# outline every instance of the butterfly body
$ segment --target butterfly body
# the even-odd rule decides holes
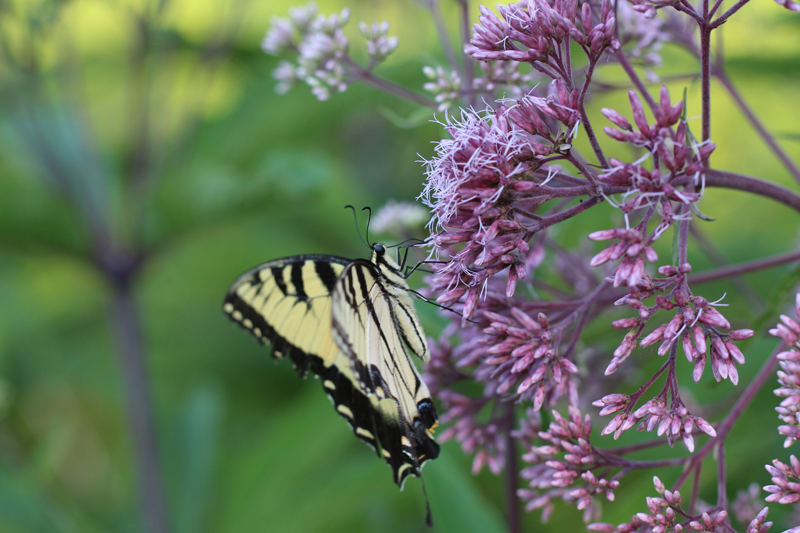
[[[272,344],[275,358],[289,357],[302,377],[309,371],[319,377],[338,414],[349,423],[355,435],[374,449],[392,468],[394,480],[401,488],[408,475],[419,475],[423,462],[438,457],[439,447],[428,431],[436,425],[437,417],[429,392],[410,359],[406,347],[425,361],[429,360],[429,348],[415,312],[401,267],[387,255],[385,247],[376,243],[370,260],[353,260],[329,255],[300,255],[268,262],[245,273],[234,282],[225,299],[224,310],[232,320],[251,332],[260,342]]]

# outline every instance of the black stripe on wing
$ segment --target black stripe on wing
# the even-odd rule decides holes
[[[420,387],[420,379],[406,351],[392,305],[399,305],[382,284],[382,276],[373,263],[355,259],[342,273],[334,295],[334,336],[343,354],[347,356],[352,371],[356,378],[358,388],[381,402],[382,409],[375,408],[381,422],[376,426],[385,459],[393,469],[395,482],[401,486],[409,475],[419,476],[422,463],[439,456],[439,446],[426,431],[436,423],[435,408],[428,397],[429,414],[423,421],[416,404],[416,394]],[[384,375],[376,365],[366,360],[366,353],[358,353],[362,346],[358,342],[368,334],[377,336],[381,354],[389,373]],[[389,310],[383,321],[377,313],[375,301]],[[367,338],[362,347],[368,350],[372,345]],[[340,295],[344,305],[337,308],[336,300]],[[403,412],[405,404],[413,412]],[[397,390],[400,397],[394,396],[393,390]],[[394,386],[390,386],[387,380],[393,380]],[[407,377],[415,382],[406,382]]]
[[[367,321],[377,331],[386,356],[391,360],[391,364],[397,371],[394,377],[401,380],[401,384],[413,397],[419,388],[419,378],[414,371],[415,384],[406,383],[403,375],[399,368],[398,358],[403,358],[405,364],[412,365],[404,348],[396,354],[392,344],[389,340],[389,336],[396,335],[406,344],[408,344],[396,317],[394,307],[400,305],[382,284],[383,276],[373,263],[363,260],[354,260],[342,274],[343,293],[345,301],[356,317],[360,326],[366,336]],[[367,365],[362,358],[363,354],[357,354],[355,348],[348,340],[352,332],[343,331],[343,326],[339,320],[334,319],[333,324],[335,336],[343,351],[350,359],[353,370],[359,380],[359,384],[365,391],[376,394],[380,398],[391,397],[386,382],[387,376],[383,376],[378,368],[373,365]],[[375,284],[383,298],[387,299],[391,320],[381,321],[377,315],[374,302],[369,296]],[[361,306],[367,310],[366,315],[360,311]]]
[[[239,295],[237,291],[244,285],[254,291],[256,295],[261,295],[264,290],[279,291],[283,298],[296,299],[296,303],[307,302],[309,296],[306,292],[305,283],[302,277],[302,268],[307,262],[311,262],[327,292],[313,297],[329,297],[338,278],[331,264],[346,265],[350,263],[350,259],[325,255],[301,255],[275,260],[261,265],[245,273],[235,281],[225,297],[223,309],[230,319],[254,335],[259,342],[272,344],[273,356],[279,359],[288,355],[300,375],[304,377],[309,369],[317,375],[322,367],[322,360],[318,357],[312,357],[297,345],[297,341],[291,336],[284,335],[277,331],[276,324],[283,316],[266,316]],[[301,334],[309,332],[296,332],[295,336]]]
[[[421,467],[426,461],[437,458],[440,452],[439,445],[424,432],[410,437],[414,440],[414,446],[408,446],[411,442],[401,425],[395,402],[391,400],[384,400],[382,409],[378,407],[376,396],[368,397],[336,366],[332,365],[324,370],[320,375],[324,389],[333,403],[338,414],[347,420],[356,436],[371,447],[379,457],[383,458],[392,469],[394,481],[402,488],[404,482],[409,475],[419,476]]]

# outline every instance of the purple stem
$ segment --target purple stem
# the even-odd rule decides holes
[[[724,171],[710,169],[705,172],[706,187],[717,187],[749,192],[774,200],[800,212],[800,195],[782,186],[750,176]],[[546,195],[552,198],[561,197],[574,197],[587,195],[587,187],[583,186],[558,188],[554,187],[542,187],[529,193],[528,196],[535,197]],[[603,192],[607,195],[619,194],[628,191],[629,187],[600,184]],[[579,184],[584,183],[583,179],[560,174],[553,178],[561,181]],[[673,185],[683,185],[689,183],[690,178],[681,178],[674,181]],[[516,200],[524,205],[528,198],[524,197]],[[532,198],[530,202],[541,202],[541,198]]]
[[[796,251],[785,254],[761,259],[735,265],[726,266],[691,276],[689,279],[689,284],[698,284],[712,281],[772,267],[791,262],[800,261],[800,251]]]
[[[540,221],[536,222],[532,227],[528,229],[529,233],[535,233],[555,224],[559,223],[580,213],[592,207],[602,201],[602,197],[593,196],[579,203],[572,207],[558,213],[545,217]]]
[[[469,10],[469,0],[457,0],[461,6],[461,27],[462,43],[467,44],[470,39],[470,34],[471,28]],[[474,71],[474,64],[471,56],[466,56],[464,63],[464,87],[471,89],[473,87]],[[475,97],[472,93],[467,103],[472,107],[475,103]]]
[[[725,451],[724,441],[720,441],[717,446],[718,480],[717,486],[718,494],[717,506],[721,508],[727,508],[726,474]]]
[[[711,117],[710,77],[710,38],[711,30],[704,21],[700,26],[701,75],[702,115],[702,140],[706,141],[710,139]],[[708,0],[703,0],[704,13],[708,14]],[[707,169],[709,163],[707,159],[705,164]]]
[[[128,414],[139,482],[139,496],[144,522],[144,530],[150,533],[168,533],[170,530],[164,490],[162,484],[151,401],[143,346],[141,325],[130,285],[125,281],[115,283],[112,305],[112,311],[119,341],[122,372],[127,398]]]
[[[753,177],[735,173],[709,169],[706,172],[706,185],[734,189],[746,192],[751,192],[761,196],[767,197],[784,204],[799,212],[800,212],[800,195],[782,186]]]
[[[357,63],[348,56],[344,56],[343,61],[353,69],[353,76],[357,79],[376,88],[403,99],[409,100],[417,104],[435,109],[437,105],[435,101],[424,96],[418,94],[392,82],[374,75],[374,74]]]
[[[595,65],[595,61],[591,58],[588,67],[586,71],[584,84],[581,92],[579,98],[578,106],[582,121],[591,145],[596,156],[602,168],[607,169],[609,165],[591,125],[585,107],[585,99],[592,77]],[[585,176],[594,184],[594,177],[582,170]]]
[[[700,481],[702,466],[702,464],[698,464],[691,470],[695,472],[694,473],[691,496],[688,510],[690,514],[695,513],[696,504],[699,496]]]
[[[616,55],[619,62],[623,69],[629,77],[634,85],[637,89],[642,97],[644,98],[651,109],[655,108],[656,104],[649,92],[646,86],[639,76],[621,48]]]
[[[727,19],[739,10],[751,0],[739,0],[738,2],[710,24],[710,29],[714,29],[718,27],[722,24],[727,21]]]
[[[726,89],[764,141],[777,156],[792,175],[799,184],[800,182],[800,169],[797,165],[780,146],[775,139],[759,120],[738,91],[726,74],[721,68],[716,68],[715,73],[716,77]]]
[[[448,62],[454,70],[459,70],[459,63],[452,44],[449,37],[446,26],[443,19],[440,7],[439,0],[429,0],[427,7],[430,11],[440,39],[443,51]]]
[[[723,4],[724,0],[716,0],[716,1],[709,14],[709,17],[713,17],[714,15],[721,6]]]
[[[506,509],[507,515],[506,517],[509,533],[521,533],[521,513],[519,503],[519,498],[517,495],[519,470],[518,472],[516,441],[511,434],[514,428],[515,417],[514,416],[514,402],[508,402],[505,417],[506,459]]]
[[[597,191],[599,184],[594,174],[577,158],[570,153],[566,154],[566,159],[576,166],[576,167],[592,185],[594,190],[591,192],[594,194],[599,194]],[[599,150],[599,157],[603,157],[604,167],[602,168],[609,168],[607,163],[598,143],[597,150]],[[588,123],[584,123],[587,128],[587,132],[591,132],[591,127]],[[597,141],[597,138],[592,137],[594,145]]]

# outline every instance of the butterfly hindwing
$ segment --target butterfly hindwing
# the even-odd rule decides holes
[[[419,475],[419,469],[424,462],[438,456],[439,448],[427,430],[436,424],[436,414],[427,388],[409,358],[405,345],[416,346],[415,352],[422,357],[427,356],[428,348],[407,293],[408,287],[402,277],[402,286],[383,274],[377,257],[371,261],[355,260],[347,266],[332,294],[332,315],[334,336],[339,346],[349,359],[353,374],[360,388],[377,399],[388,432],[398,432],[400,439],[391,440],[387,461],[392,466],[396,481],[401,484],[408,474]],[[410,316],[402,298],[408,298],[411,312]]]

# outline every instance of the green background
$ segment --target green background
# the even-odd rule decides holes
[[[313,380],[299,381],[288,364],[276,365],[267,351],[223,316],[220,303],[230,283],[243,271],[266,260],[301,253],[329,253],[350,257],[366,256],[344,204],[380,206],[391,198],[410,201],[420,193],[424,177],[418,159],[429,158],[444,132],[428,112],[360,85],[319,103],[304,85],[283,96],[274,95],[271,72],[278,63],[258,48],[271,17],[285,15],[291,3],[280,1],[146,0],[0,1],[0,290],[0,532],[141,532],[130,437],[114,326],[109,317],[111,287],[89,259],[90,241],[82,209],[90,205],[124,243],[143,242],[148,258],[132,289],[140,311],[164,476],[175,532],[423,531],[424,506],[419,482],[413,478],[401,494],[391,482],[389,469],[352,436]],[[764,0],[748,5],[721,30],[729,73],[750,105],[796,160],[800,159],[800,17]],[[748,276],[749,296],[725,282],[701,287],[711,301],[728,291],[726,315],[739,327],[758,326],[757,340],[744,344],[749,363],[740,369],[742,385],[716,384],[708,375],[695,387],[687,364],[681,377],[686,392],[712,421],[722,416],[776,343],[763,333],[790,296],[799,276],[788,266]],[[709,190],[699,207],[716,221],[701,228],[725,257],[735,263],[797,248],[797,215],[773,202],[730,191]],[[503,531],[503,481],[485,472],[475,477],[457,443],[449,442],[424,471],[436,532]],[[390,20],[401,47],[377,73],[418,91],[424,81],[422,65],[443,63],[433,25],[416,2],[319,2],[323,14],[351,6],[353,19],[347,30],[355,57],[364,57],[356,21]],[[714,166],[798,187],[717,83],[712,87]],[[781,447],[770,383],[731,435],[727,452],[731,495],[751,482],[769,483],[762,464],[789,456]],[[667,45],[661,77],[669,82],[674,102],[688,88],[690,126],[699,131],[698,64],[682,50]],[[653,495],[650,471],[626,476],[613,504],[606,504],[603,520],[619,524],[644,507],[644,494]],[[586,233],[620,224],[619,215],[604,205],[560,226],[551,234],[565,245],[591,249]],[[560,505],[547,527],[539,525],[538,511],[525,516],[526,531],[579,531],[581,518],[575,510]],[[589,328],[582,345],[609,354],[620,340],[606,317]],[[590,115],[597,130],[608,124],[598,110],[611,106],[630,117],[625,91],[618,89],[592,102]],[[147,187],[131,189],[137,154],[147,154]],[[417,305],[429,333],[438,331],[444,321],[432,309]],[[700,497],[715,501],[714,465],[708,466]],[[625,87],[624,78],[615,67],[603,67],[598,79]],[[689,255],[696,271],[711,267],[708,257],[694,244]],[[652,351],[640,351],[627,364],[660,364]],[[630,159],[625,148],[604,137],[609,154]],[[626,393],[648,377],[644,370],[630,374]],[[660,242],[660,258],[670,261],[670,234]],[[445,2],[445,18],[456,21],[455,5]],[[668,485],[680,472],[659,473]],[[614,446],[598,436],[595,445]]]

